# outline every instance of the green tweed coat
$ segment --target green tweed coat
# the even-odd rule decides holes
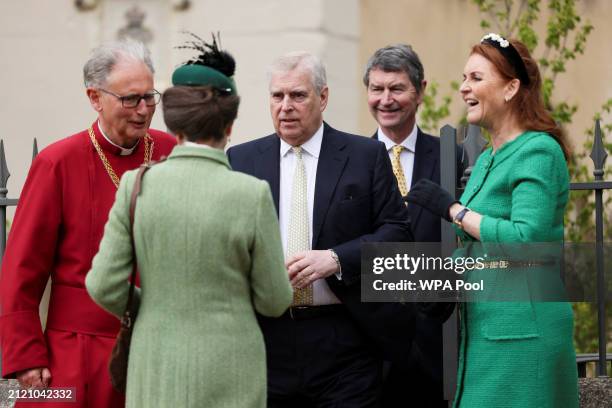
[[[166,162],[156,165],[145,174],[135,216],[135,244],[140,274],[140,310],[134,327],[128,371],[127,407],[157,407],[264,408],[266,404],[266,370],[264,341],[256,320],[255,311],[268,316],[280,316],[292,302],[292,291],[284,265],[278,222],[268,183],[231,170],[224,153],[217,149],[177,146]],[[123,176],[99,249],[86,280],[87,290],[97,303],[117,316],[121,315],[126,304],[128,288],[127,280],[132,268],[132,257],[129,233],[129,199],[137,171],[132,170]]]
[[[555,408],[578,407],[577,371],[573,346],[573,315],[569,303],[532,301],[528,302],[478,302],[462,304],[462,335],[458,373],[458,384],[454,406],[463,408],[482,407],[514,407],[518,408],[545,407]],[[563,216],[568,198],[569,186],[568,171],[561,148],[551,136],[545,133],[529,131],[500,147],[494,155],[490,147],[478,159],[461,200],[462,204],[483,215],[480,226],[481,242],[503,242],[526,243],[563,241]],[[463,240],[473,239],[462,231],[457,230]]]

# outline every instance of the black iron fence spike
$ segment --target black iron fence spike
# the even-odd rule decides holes
[[[33,145],[33,149],[32,160],[34,160],[38,153],[38,149],[37,140],[38,139],[34,138]]]
[[[599,180],[603,179],[605,163],[608,156],[604,146],[602,134],[600,125],[600,121],[598,118],[595,122],[595,126],[593,146],[590,156],[594,164],[594,175],[596,180]]]
[[[8,180],[10,176],[10,173],[8,169],[7,164],[5,153],[3,140],[0,140],[0,188],[6,189]]]

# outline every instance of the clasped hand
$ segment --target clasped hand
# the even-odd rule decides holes
[[[286,267],[288,271],[289,278],[293,287],[298,288],[304,288],[311,284],[316,280],[325,278],[338,272],[338,267],[329,250],[311,250],[297,253],[290,258],[286,263]]]
[[[44,388],[48,387],[51,379],[51,374],[49,369],[45,367],[39,367],[41,368],[36,368],[24,370],[17,373],[16,377],[19,383],[22,388]]]

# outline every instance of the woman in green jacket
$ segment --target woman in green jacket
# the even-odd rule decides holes
[[[266,316],[280,316],[292,302],[292,291],[285,268],[277,218],[269,187],[266,182],[231,170],[224,151],[237,112],[239,101],[230,73],[222,67],[211,67],[196,63],[177,68],[173,76],[173,85],[163,96],[164,119],[169,129],[178,137],[179,143],[165,162],[153,166],[144,176],[136,207],[134,230],[135,251],[140,273],[140,310],[135,322],[129,357],[126,400],[128,407],[225,407],[264,408],[266,404],[266,367],[264,340],[256,319],[256,312]],[[133,261],[129,221],[129,201],[136,171],[126,173],[122,179],[99,249],[86,280],[87,289],[94,300],[103,307],[118,316],[122,315],[128,295],[128,281]],[[218,57],[202,61],[219,61]]]
[[[467,106],[467,121],[483,127],[491,134],[491,146],[481,154],[476,163],[461,199],[457,203],[445,190],[423,179],[412,188],[408,200],[424,207],[457,225],[458,234],[464,242],[479,241],[483,243],[524,243],[563,242],[563,217],[568,198],[569,179],[566,161],[569,155],[568,146],[560,130],[544,107],[541,94],[542,81],[537,65],[523,44],[515,40],[507,40],[496,34],[488,34],[472,50],[464,70],[464,80],[459,90]],[[573,344],[573,317],[570,305],[564,302],[538,302],[533,293],[530,302],[474,302],[461,304],[462,332],[457,387],[454,406],[462,408],[481,407],[578,407],[577,374]],[[521,273],[527,275],[531,273],[524,264]]]

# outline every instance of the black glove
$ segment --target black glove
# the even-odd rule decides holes
[[[427,179],[421,179],[413,186],[411,188],[406,198],[407,201],[423,207],[434,214],[439,216],[450,222],[451,221],[449,211],[451,205],[457,202],[452,195],[435,183]]]

